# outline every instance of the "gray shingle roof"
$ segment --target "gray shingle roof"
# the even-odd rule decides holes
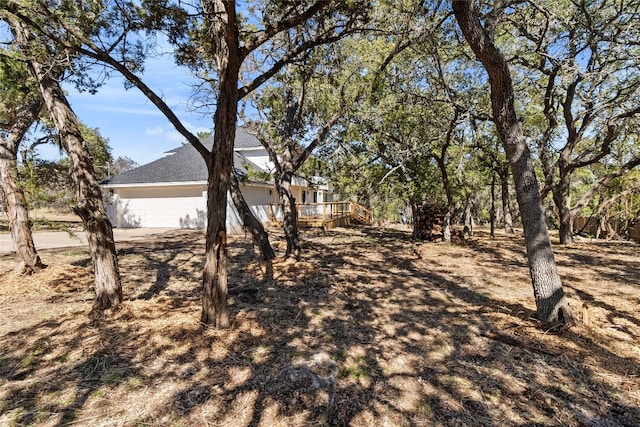
[[[191,144],[186,144],[180,147],[168,151],[166,156],[162,158],[115,176],[103,182],[103,184],[123,184],[173,182],[207,181],[206,165],[203,158]],[[238,128],[236,132],[235,149],[257,148],[262,147],[259,140],[242,128]],[[242,155],[236,151],[234,155],[234,165],[240,176],[246,175],[247,171],[243,166],[244,162],[251,162]],[[210,150],[213,144],[213,135],[202,141],[206,148]],[[253,167],[261,171],[261,168],[252,163]]]
[[[259,148],[263,148],[263,147],[259,140],[245,128],[239,127],[236,130],[236,136],[234,146],[236,150],[241,149]]]

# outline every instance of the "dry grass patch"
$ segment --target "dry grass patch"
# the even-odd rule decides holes
[[[585,323],[558,335],[539,329],[533,320],[534,306],[521,236],[499,236],[494,240],[480,230],[465,244],[413,243],[405,231],[365,228],[304,232],[304,256],[300,262],[278,259],[264,264],[245,238],[232,238],[229,248],[231,259],[230,286],[245,289],[229,298],[233,317],[231,329],[220,331],[200,325],[200,275],[204,246],[201,232],[175,231],[152,239],[119,245],[119,257],[126,299],[121,310],[96,320],[87,317],[92,301],[90,260],[85,250],[43,251],[42,256],[51,267],[33,276],[20,277],[11,272],[12,258],[0,256],[0,405],[0,425],[190,426],[391,425],[512,425],[640,425],[640,330],[639,247],[630,243],[586,241],[569,248],[555,247],[558,264],[573,308]],[[277,251],[285,249],[278,231],[272,230]],[[508,344],[491,334],[508,335],[517,345]]]

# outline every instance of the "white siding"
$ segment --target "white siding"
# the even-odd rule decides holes
[[[237,150],[250,161],[261,168],[267,171],[274,171],[274,165],[271,161],[269,157],[268,152],[263,148],[258,149],[243,149]]]
[[[267,187],[251,185],[241,185],[241,190],[244,197],[246,201],[249,206],[262,205],[267,205],[271,203],[277,203],[277,198],[275,188],[271,187]]]
[[[269,204],[277,203],[277,193],[274,187],[267,187],[251,185],[242,185],[241,188],[243,195],[252,212],[256,218],[264,224],[270,220],[269,215]],[[237,224],[241,225],[240,220]],[[235,212],[235,206],[232,211]],[[229,220],[227,222],[229,225]]]

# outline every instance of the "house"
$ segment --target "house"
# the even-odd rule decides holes
[[[202,157],[192,145],[187,144],[165,153],[164,157],[113,177],[101,183],[106,202],[107,212],[113,225],[122,228],[137,227],[205,228],[206,222],[207,175],[206,165]],[[266,151],[257,138],[243,128],[237,128],[234,157],[234,165],[241,180],[241,192],[255,216],[265,224],[269,219],[269,205],[278,203],[277,192],[271,176],[273,165]],[[299,203],[319,203],[330,201],[332,196],[326,183],[315,184],[296,178],[291,189]],[[229,195],[227,201],[227,229],[229,233],[241,232],[242,224]],[[201,142],[210,150],[213,143],[213,135]]]

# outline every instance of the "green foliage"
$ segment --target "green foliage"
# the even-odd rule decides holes
[[[37,89],[30,78],[28,73],[23,63],[18,60],[12,52],[6,50],[0,54],[0,123],[6,123],[10,121],[9,115],[17,108],[25,105],[38,96]]]
[[[251,163],[243,159],[242,166],[247,172],[242,178],[242,182],[264,183],[268,183],[273,181],[272,175],[268,172],[261,170]]]
[[[442,204],[460,205],[464,202],[467,193],[476,193],[478,188],[468,186],[473,181],[483,182],[482,168],[477,164],[469,164],[471,119],[477,116],[486,117],[482,79],[474,79],[475,69],[458,44],[451,42],[452,25],[446,18],[447,11],[440,9],[417,10],[408,3],[403,7],[383,2],[375,12],[380,36],[365,35],[345,42],[343,65],[350,67],[352,89],[363,94],[349,110],[349,124],[340,142],[320,152],[332,168],[328,175],[335,190],[344,198],[353,198],[372,208],[378,219],[397,220],[398,212],[406,206],[428,200]]]
[[[74,201],[74,185],[70,173],[70,163],[67,157],[63,157],[58,160],[45,160],[38,158],[34,149],[38,143],[31,145],[31,150],[27,149],[23,151],[23,157],[19,169],[20,183],[30,208],[37,208],[48,207],[61,208],[69,206]],[[103,180],[117,171],[112,169],[112,163],[111,149],[106,138],[102,136],[97,128],[90,128],[81,124],[81,131],[93,160],[93,166],[98,180]],[[132,160],[119,159],[118,167],[125,167]],[[49,142],[55,142],[51,138]]]
[[[90,128],[81,123],[81,129],[82,135],[93,161],[93,167],[96,174],[96,178],[100,181],[105,179],[111,175],[109,170],[112,160],[111,148],[109,145],[109,140],[101,135],[98,128]]]
[[[36,158],[30,158],[27,162],[23,162],[19,167],[20,184],[26,197],[27,203],[30,209],[46,207],[54,207],[59,208],[68,206],[74,200],[73,193],[73,183],[68,173],[69,163],[66,158],[58,161],[49,161]]]
[[[213,132],[211,131],[200,131],[202,132],[197,132],[196,136],[201,141],[206,139],[213,135]]]

